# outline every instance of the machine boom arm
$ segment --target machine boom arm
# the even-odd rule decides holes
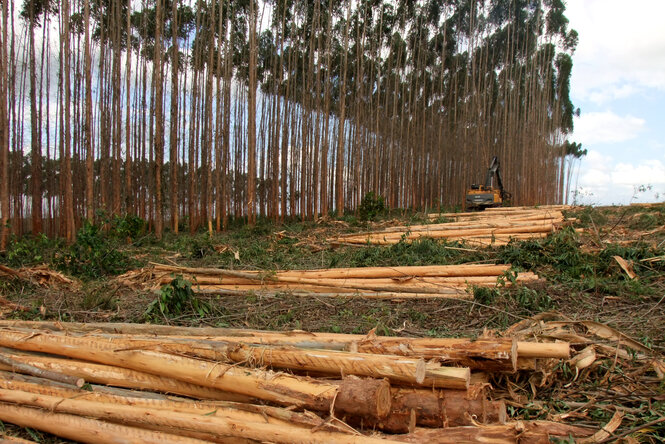
[[[504,190],[502,180],[500,172],[500,163],[496,155],[493,159],[491,164],[488,170],[485,183],[485,187],[488,188],[492,187],[492,178],[496,175],[498,187],[501,192],[505,191]]]

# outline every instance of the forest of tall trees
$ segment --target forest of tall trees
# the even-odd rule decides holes
[[[573,53],[578,33],[568,28],[564,0],[319,0],[3,0],[0,23],[0,176],[1,250],[11,234],[41,233],[73,239],[78,227],[101,212],[112,215],[134,215],[147,220],[158,238],[166,230],[225,229],[230,217],[244,217],[250,224],[264,216],[278,222],[288,217],[308,218],[354,210],[368,191],[383,196],[390,208],[435,208],[462,203],[465,187],[481,180],[492,156],[500,156],[506,188],[513,193],[513,204],[559,203],[567,188],[567,156],[577,155],[568,141],[576,111],[569,97]]]

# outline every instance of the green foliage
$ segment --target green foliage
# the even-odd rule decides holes
[[[32,440],[39,443],[44,441],[43,437],[40,432],[34,429],[30,428],[25,428],[25,429],[30,436]]]
[[[98,278],[103,276],[120,274],[135,265],[134,261],[130,260],[128,256],[119,250],[117,244],[102,231],[99,225],[95,225],[85,221],[83,226],[77,233],[76,242],[70,246],[66,252],[56,258],[54,262],[58,268],[74,276],[85,278]]]
[[[111,228],[110,233],[120,238],[133,240],[138,238],[140,236],[145,235],[147,224],[145,220],[133,215],[126,215],[124,216],[115,216],[111,222]]]
[[[518,268],[532,270],[538,267],[547,267],[554,270],[553,277],[560,281],[578,279],[583,275],[593,272],[592,261],[589,255],[582,252],[579,247],[580,243],[577,233],[569,226],[541,240],[532,240],[524,242],[512,242],[499,251],[499,258],[501,262],[509,263]]]
[[[473,292],[474,300],[479,303],[485,305],[492,305],[500,296],[500,292],[495,288],[483,287],[477,286],[473,288]]]
[[[52,256],[54,249],[61,245],[60,241],[47,238],[44,234],[34,236],[25,236],[19,239],[14,236],[11,238],[6,251],[0,257],[3,262],[12,267],[19,267],[44,263],[48,263],[52,260]]]
[[[630,229],[643,230],[650,230],[655,228],[661,226],[665,225],[665,214],[658,212],[646,212],[641,214],[631,221],[629,225]]]
[[[205,302],[198,299],[194,294],[192,290],[192,283],[184,278],[182,275],[177,275],[169,284],[164,286],[159,292],[158,296],[148,307],[144,315],[150,319],[156,319],[160,317],[169,318],[192,312],[200,316],[204,316],[210,312],[210,306]]]
[[[358,209],[358,215],[360,220],[364,221],[375,220],[376,218],[385,214],[386,210],[385,202],[383,197],[374,193],[375,192],[369,191],[363,198]]]
[[[408,266],[415,265],[454,264],[462,262],[487,259],[485,252],[470,253],[448,248],[450,245],[458,248],[459,244],[455,242],[449,243],[444,240],[437,240],[429,238],[422,238],[410,242],[405,239],[389,247],[375,246],[369,246],[355,251],[350,261],[350,266],[356,267],[371,266],[384,266],[399,265]]]
[[[550,310],[553,306],[553,301],[547,293],[543,292],[539,292],[533,289],[526,287],[519,287],[516,291],[511,293],[512,298],[516,301],[521,308],[531,312],[540,312]]]
[[[584,208],[577,216],[579,221],[579,225],[583,227],[597,227],[606,225],[608,221],[607,215],[600,209],[593,207],[589,206]]]
[[[500,262],[510,263],[516,268],[536,271],[549,281],[563,284],[572,291],[593,292],[600,295],[628,296],[634,298],[656,294],[657,290],[652,284],[658,281],[665,270],[665,263],[661,262],[646,263],[641,260],[664,255],[665,250],[659,247],[655,248],[645,243],[636,243],[631,245],[611,244],[604,244],[604,248],[596,254],[586,253],[580,249],[578,236],[572,228],[567,228],[551,235],[546,239],[511,243],[499,251]],[[543,310],[551,306],[551,302],[528,294],[516,294],[517,302],[524,308],[530,310]],[[629,279],[620,269],[613,257],[617,255],[632,263],[634,268],[640,279]]]
[[[596,268],[599,273],[609,273],[611,268],[617,267],[613,257],[615,256],[619,256],[628,261],[632,261],[639,270],[640,265],[639,264],[642,259],[646,259],[655,255],[651,247],[645,243],[641,242],[630,245],[631,246],[610,243],[605,245],[605,248],[598,253],[598,258]]]
[[[189,248],[189,253],[191,258],[200,259],[215,253],[215,252],[212,240],[209,235],[205,234],[194,237],[191,241]]]

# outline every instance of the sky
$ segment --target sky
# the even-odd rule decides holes
[[[567,0],[566,15],[570,22],[569,26],[579,32],[579,43],[573,57],[573,70],[571,82],[571,97],[575,106],[581,109],[581,116],[575,119],[574,130],[570,140],[581,143],[589,154],[580,161],[570,188],[577,192],[575,197],[578,203],[595,205],[626,204],[634,202],[665,202],[665,24],[665,0],[633,0],[627,3],[623,0]]]

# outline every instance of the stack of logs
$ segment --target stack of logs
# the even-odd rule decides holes
[[[388,245],[395,244],[403,240],[411,241],[424,237],[454,241],[463,241],[471,245],[490,246],[498,246],[505,245],[513,239],[519,240],[545,237],[567,223],[572,221],[564,218],[562,210],[569,208],[565,206],[543,206],[539,207],[524,207],[490,208],[482,212],[452,213],[440,213],[427,215],[431,219],[450,219],[454,221],[442,223],[410,226],[400,226],[374,231],[344,235],[329,240],[332,244],[341,245]]]
[[[117,278],[117,283],[139,289],[156,289],[168,284],[179,275],[192,282],[194,292],[235,295],[251,292],[268,295],[284,292],[300,295],[355,297],[379,299],[431,298],[471,298],[468,289],[474,286],[495,287],[497,280],[510,270],[510,265],[464,264],[460,265],[375,267],[280,271],[270,273],[255,271],[239,271],[209,268],[188,268],[153,263],[149,267],[129,272]],[[532,282],[540,278],[532,272],[521,272],[505,280],[505,284]]]
[[[277,332],[123,324],[90,324],[0,321],[0,420],[82,442],[137,442],[172,443],[217,442],[336,443],[411,442],[460,442],[479,441],[491,443],[548,442],[550,436],[589,436],[594,430],[541,421],[508,421],[504,402],[490,400],[486,372],[514,372],[519,368],[533,367],[533,360],[569,358],[569,343],[534,343],[495,338],[459,339],[403,338],[301,332]]]

